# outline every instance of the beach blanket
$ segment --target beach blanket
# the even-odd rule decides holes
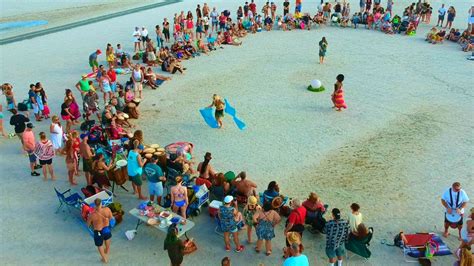
[[[441,256],[448,255],[452,254],[448,247],[442,240],[440,236],[436,234],[432,234],[432,235],[431,239],[437,243],[438,243],[439,247],[438,252],[437,250],[434,254],[434,256]],[[425,256],[425,252],[423,248],[422,250],[416,249],[410,249],[410,251],[408,253],[409,256],[416,258],[423,257]]]
[[[199,110],[200,113],[207,125],[208,125],[212,128],[218,128],[218,124],[217,121],[214,116],[212,108],[204,108]]]
[[[246,129],[246,124],[236,116],[236,112],[235,108],[231,106],[227,99],[224,99],[225,103],[225,113],[226,113],[233,117],[234,122],[239,129],[242,130]]]

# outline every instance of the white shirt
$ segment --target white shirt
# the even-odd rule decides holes
[[[209,25],[209,18],[206,16],[205,15],[202,19],[203,23],[203,25]]]
[[[133,32],[134,42],[138,42],[141,36],[141,35],[140,31],[135,31]]]
[[[359,212],[357,215],[352,213],[349,214],[349,223],[352,232],[356,232],[357,230],[358,225],[363,222],[362,221],[363,217],[361,213]]]
[[[148,31],[145,29],[141,31],[141,36],[145,37],[148,36]]]
[[[453,211],[463,205],[463,203],[469,202],[469,199],[465,191],[461,189],[459,192],[455,192],[452,188],[450,188],[445,191],[442,196],[442,198]],[[464,207],[460,209],[461,214],[465,213],[464,212]],[[451,197],[450,194],[450,190],[451,189]],[[456,199],[457,201],[457,206],[456,203]],[[459,200],[458,198],[459,195]],[[452,202],[451,200],[452,197]]]

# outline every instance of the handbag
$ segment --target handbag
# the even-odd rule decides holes
[[[191,239],[187,238],[184,242],[185,246],[183,252],[184,255],[187,255],[192,253],[196,251],[197,250],[197,246],[193,239]]]

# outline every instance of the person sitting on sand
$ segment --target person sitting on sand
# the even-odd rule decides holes
[[[176,180],[176,185],[172,187],[170,192],[171,196],[171,203],[172,209],[174,213],[178,213],[178,211],[183,219],[182,222],[184,225],[186,222],[186,213],[187,207],[189,204],[188,199],[187,188],[181,184],[183,180],[182,176],[177,176],[175,180]]]
[[[175,74],[178,70],[181,74],[184,74],[184,70],[186,70],[186,68],[183,68],[179,62],[174,58],[170,58],[168,70],[171,74]]]
[[[415,34],[416,32],[416,27],[414,23],[412,22],[411,21],[408,25],[408,26],[406,30],[406,35],[410,35],[408,36]]]
[[[169,80],[171,80],[171,77],[168,77],[154,73],[151,67],[148,67],[145,74],[146,85],[149,85],[152,89],[156,89],[157,88],[166,81]]]
[[[450,226],[454,228],[458,228],[459,234],[459,239],[461,239],[461,230],[463,226],[463,219],[464,209],[469,201],[469,199],[465,191],[461,188],[461,184],[458,182],[454,182],[451,187],[444,192],[442,196],[441,203],[445,208],[444,231],[443,236],[447,237],[449,234],[448,230]]]
[[[387,34],[394,34],[393,27],[392,29],[392,24],[388,21],[383,21],[380,30],[381,28],[381,31]]]
[[[238,196],[248,197],[250,196],[254,196],[258,199],[257,187],[256,183],[252,181],[247,179],[246,174],[247,173],[243,171],[237,175],[235,179],[231,181],[232,186],[235,187],[236,192]]]
[[[109,260],[108,258],[110,250],[111,240],[112,235],[111,233],[110,222],[113,218],[112,212],[108,207],[102,206],[102,202],[100,198],[96,198],[94,202],[95,208],[93,212],[89,216],[87,220],[87,224],[89,227],[92,226],[94,230],[94,242],[98,249],[99,253],[101,257],[101,261],[107,264]],[[103,247],[105,241],[105,249]]]
[[[212,160],[212,156],[210,152],[206,152],[206,153],[204,157],[204,161],[198,164],[197,171],[199,172],[199,176],[196,180],[196,185],[200,185],[198,186],[205,184],[208,189],[212,186],[212,182],[210,181],[215,178],[216,174],[211,164],[210,163],[211,158]]]
[[[302,204],[302,206],[306,208],[307,212],[307,216],[306,223],[309,224],[314,224],[319,213],[323,214],[326,210],[324,206],[324,204],[321,199],[315,192],[311,192],[308,197]]]
[[[432,35],[432,40],[431,42],[432,44],[443,43],[444,40],[446,36],[446,31],[444,30],[440,30],[438,33],[433,36]]]
[[[278,184],[276,181],[272,181],[268,184],[267,188],[268,189],[263,192],[264,199],[264,203],[268,201],[271,202],[274,198],[279,196],[281,194],[279,193],[280,189]]]
[[[357,29],[357,25],[361,23],[361,18],[360,13],[356,12],[356,14],[355,12],[351,19],[351,22],[355,29]]]
[[[227,31],[225,32],[224,33],[224,40],[223,44],[238,46],[242,44],[242,42],[237,39],[234,39],[232,36],[232,31]]]
[[[334,93],[330,96],[332,96],[332,101],[334,105],[333,108],[336,108],[337,111],[341,111],[341,107],[342,108],[346,109],[347,107],[344,100],[344,94],[343,87],[344,75],[340,74],[336,77],[336,81],[337,80],[334,86]]]
[[[366,224],[360,223],[357,227],[355,231],[351,231],[349,237],[350,238],[354,238],[360,240],[364,239],[369,233],[369,229],[364,225]]]

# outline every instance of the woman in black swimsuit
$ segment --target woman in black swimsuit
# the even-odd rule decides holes
[[[170,36],[169,25],[169,21],[168,23],[167,18],[164,18],[164,21],[162,25],[163,25],[163,31],[162,31],[165,38],[165,41],[168,42],[170,41]]]

